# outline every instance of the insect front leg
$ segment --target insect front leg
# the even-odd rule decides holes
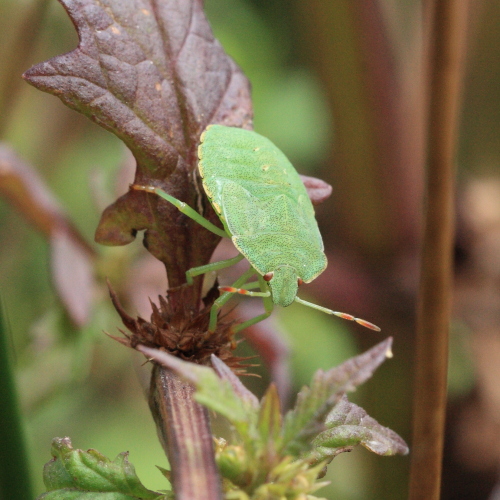
[[[259,322],[264,320],[270,316],[273,310],[274,306],[271,295],[267,296],[263,296],[263,301],[265,312],[238,325],[234,329],[234,333],[237,333],[242,330],[246,328]],[[262,293],[265,293],[269,291],[269,288],[262,276],[258,275],[259,284]]]
[[[226,238],[230,236],[224,230],[217,227],[184,202],[181,201],[170,195],[161,189],[153,186],[145,186],[133,184],[129,187],[134,190],[143,191],[149,193],[156,194],[176,207],[179,211],[187,216],[216,235]]]
[[[241,261],[245,257],[241,254],[239,254],[232,258],[200,266],[189,269],[186,273],[186,279],[188,284],[191,285],[193,284],[193,277],[201,275],[213,271],[219,270],[224,268],[229,267]]]
[[[222,294],[214,303],[211,309],[210,316],[209,327],[208,329],[209,333],[213,333],[216,328],[218,313],[227,301],[232,297],[232,293],[227,292]],[[251,266],[250,269],[245,272],[233,285],[235,287],[240,287],[244,285],[248,280],[251,276],[255,274],[255,271]]]

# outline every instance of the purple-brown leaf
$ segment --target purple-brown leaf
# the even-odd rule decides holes
[[[58,96],[64,103],[86,115],[121,138],[134,154],[138,164],[135,179],[136,184],[157,185],[215,220],[215,216],[203,197],[193,174],[197,160],[196,151],[200,134],[209,123],[216,123],[250,128],[252,115],[248,81],[214,38],[204,14],[201,0],[126,0],[60,0],[77,28],[80,41],[77,49],[31,68],[24,76],[34,86]],[[146,229],[145,244],[150,252],[166,264],[171,287],[183,284],[186,269],[207,262],[218,239],[182,216],[170,205],[142,192],[128,192],[104,212],[96,234],[96,241],[110,245],[123,245],[134,239],[137,230]]]

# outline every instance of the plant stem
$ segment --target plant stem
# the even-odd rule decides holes
[[[2,444],[0,448],[0,499],[28,499],[33,498],[32,485],[30,471],[26,449],[22,422],[17,397],[13,373],[13,369],[9,354],[10,350],[7,340],[7,329],[2,318],[2,308],[0,303],[0,399],[2,407],[0,413],[0,440]]]
[[[452,267],[452,252],[454,233],[454,162],[461,76],[467,13],[467,1],[435,0],[433,7],[429,53],[429,74],[427,126],[427,173],[425,198],[426,204],[419,298],[417,314],[417,333],[414,406],[413,443],[409,500],[438,500],[440,494],[447,382],[448,335],[451,303]]]
[[[221,483],[214,456],[213,441],[209,421],[208,411],[193,399],[194,389],[191,385],[183,381],[176,375],[158,365],[154,365],[151,382],[150,407],[156,422],[161,439],[172,469],[172,484],[176,500],[222,500]]]

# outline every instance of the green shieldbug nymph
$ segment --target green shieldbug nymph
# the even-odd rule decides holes
[[[209,331],[215,331],[218,311],[234,293],[263,297],[265,309],[264,313],[237,326],[235,332],[264,319],[270,315],[275,304],[285,307],[296,301],[324,312],[357,322],[362,325],[378,331],[378,327],[366,321],[344,313],[333,311],[305,301],[297,297],[298,286],[303,283],[309,283],[325,270],[327,263],[322,240],[315,217],[313,207],[301,178],[284,154],[268,139],[252,131],[218,125],[211,125],[201,134],[198,152],[199,161],[198,166],[204,189],[224,228],[220,229],[207,220],[192,208],[156,187],[132,185],[132,189],[155,193],[176,206],[182,212],[209,230],[223,237],[229,237],[240,253],[237,257],[187,270],[187,282],[191,284],[194,276],[233,265],[244,258],[250,262],[250,269],[240,277],[232,287],[219,287],[224,293],[215,302],[211,312]],[[248,283],[249,279],[255,275],[259,281]],[[254,288],[260,288],[260,292],[250,291]]]

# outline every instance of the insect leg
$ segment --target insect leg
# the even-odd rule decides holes
[[[241,289],[250,290],[254,288],[258,288],[260,287],[260,283],[258,281],[254,281],[254,282],[247,283],[241,286]]]
[[[214,303],[211,309],[210,316],[209,326],[208,330],[210,333],[214,332],[216,327],[218,314],[219,311],[228,300],[232,297],[232,293],[223,293]],[[251,266],[244,274],[239,277],[233,285],[237,287],[244,285],[247,280],[256,272]]]
[[[233,286],[220,286],[218,290],[229,293],[233,293],[250,296],[255,297],[270,297],[272,293],[268,290],[264,292],[263,291],[259,292],[254,292],[248,291],[252,288],[256,288],[255,285],[259,286],[258,282],[255,282],[248,285],[244,285],[244,286],[240,288],[236,288]]]
[[[204,274],[208,272],[219,270],[233,265],[242,260],[245,257],[241,254],[239,254],[232,258],[200,266],[189,269],[186,273],[186,279],[188,284],[191,285],[193,284],[193,277]]]
[[[270,316],[273,310],[274,306],[271,295],[263,296],[263,301],[265,312],[238,325],[234,329],[234,333],[236,333],[267,318]],[[268,291],[268,287],[262,276],[258,275],[259,283],[262,293],[266,293]]]
[[[230,236],[224,230],[217,227],[184,202],[181,201],[170,195],[161,189],[153,186],[145,186],[134,184],[130,185],[130,189],[156,194],[173,205],[181,212],[205,228],[213,233],[226,238]]]

